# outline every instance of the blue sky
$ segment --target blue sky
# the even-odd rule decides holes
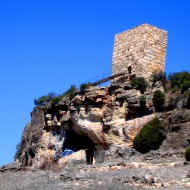
[[[20,140],[24,127],[31,120],[30,113],[34,107],[33,100],[50,92],[62,93],[73,84],[79,85],[93,77],[111,71],[111,66],[114,37],[115,34],[139,25],[143,23],[148,23],[168,31],[169,35],[166,63],[166,73],[185,70],[190,71],[190,10],[190,2],[186,0],[76,0],[29,0],[25,1],[17,0],[0,0],[0,84],[1,88],[0,98],[1,102],[0,119],[0,165],[11,162],[15,153],[17,144]]]

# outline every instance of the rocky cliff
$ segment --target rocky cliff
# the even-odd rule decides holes
[[[164,107],[164,111],[160,113],[155,112],[152,100],[154,91],[159,89],[163,91],[163,87],[158,83],[152,87],[148,87],[143,94],[138,90],[132,88],[129,83],[122,83],[112,84],[107,87],[91,87],[87,89],[85,93],[78,93],[71,101],[66,97],[56,104],[46,103],[46,105],[35,107],[31,114],[31,122],[25,128],[22,137],[19,151],[16,158],[25,166],[31,166],[37,168],[62,167],[68,159],[64,158],[60,158],[60,155],[65,148],[69,148],[77,152],[70,157],[76,160],[85,162],[85,149],[87,156],[94,153],[94,162],[99,163],[113,159],[117,157],[130,156],[134,154],[136,150],[129,148],[133,146],[133,139],[145,124],[157,116],[160,120],[165,128],[166,134],[166,139],[163,143],[160,149],[167,150],[176,149],[174,150],[183,149],[189,144],[190,126],[190,111],[188,107],[187,95],[166,94],[166,101]],[[143,106],[140,101],[143,96],[146,102]]]

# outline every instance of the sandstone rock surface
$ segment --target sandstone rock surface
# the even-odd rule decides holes
[[[152,99],[155,87],[150,87],[142,94],[138,90],[126,87],[126,84],[113,83],[107,87],[92,87],[86,91],[86,93],[76,95],[71,101],[64,99],[56,105],[48,105],[35,107],[32,113],[32,122],[26,126],[21,139],[20,151],[17,158],[24,166],[30,166],[36,168],[43,168],[56,167],[61,168],[67,159],[60,158],[63,150],[67,148],[77,151],[83,150],[83,158],[85,158],[84,150],[92,150],[94,153],[94,163],[98,164],[116,158],[123,158],[123,155],[127,155],[138,154],[133,151],[129,151],[129,147],[133,147],[133,140],[144,125],[157,116],[165,128],[166,138],[161,147],[164,151],[169,149],[178,150],[184,149],[189,143],[189,134],[190,113],[187,107],[186,96],[180,96],[180,98],[170,94],[166,94],[165,112],[155,114]],[[140,96],[144,96],[146,101],[145,106],[140,106]]]

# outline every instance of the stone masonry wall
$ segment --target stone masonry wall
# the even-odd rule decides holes
[[[165,63],[166,52],[168,32],[155,27],[148,24],[143,24],[133,29],[129,30],[116,34],[114,44],[114,49],[112,61],[112,75],[124,72],[131,74],[135,74],[137,76],[141,76],[145,78],[145,79],[149,79],[152,73],[158,71],[164,71]]]

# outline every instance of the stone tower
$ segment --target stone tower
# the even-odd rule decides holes
[[[128,74],[136,75],[137,77],[141,76],[145,78],[145,79],[149,79],[152,73],[159,71],[164,71],[165,63],[166,52],[168,32],[155,27],[148,24],[143,24],[136,27],[118,34],[116,34],[114,42],[114,48],[112,62],[112,75],[124,72]]]

